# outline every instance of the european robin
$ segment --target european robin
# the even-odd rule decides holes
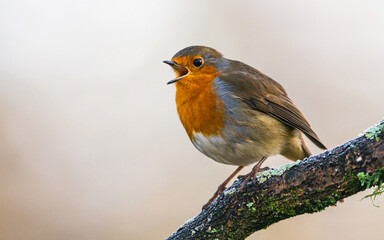
[[[291,160],[303,159],[312,155],[302,137],[302,132],[315,144],[322,149],[326,148],[312,129],[309,123],[288,96],[285,90],[280,84],[259,71],[241,62],[224,58],[222,54],[212,48],[201,46],[191,46],[178,51],[170,61],[163,61],[173,68],[177,77],[166,84],[176,84],[176,104],[179,117],[190,139],[195,147],[205,155],[220,163],[239,166],[218,188],[214,195],[203,208],[205,208],[223,191],[230,180],[245,166],[256,163],[249,174],[240,177],[246,178],[239,191],[244,188],[250,179],[255,179],[256,174],[266,168],[261,168],[262,163],[270,156],[280,154]]]

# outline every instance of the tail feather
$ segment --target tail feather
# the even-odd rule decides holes
[[[300,137],[301,145],[302,149],[305,155],[305,157],[308,157],[312,155],[312,154],[309,149],[304,140],[301,134],[300,133]]]
[[[302,136],[301,132],[298,132],[296,129],[298,136],[296,135],[292,140],[287,142],[285,147],[281,153],[281,155],[282,155],[289,159],[294,161],[299,160],[301,160],[312,155]]]

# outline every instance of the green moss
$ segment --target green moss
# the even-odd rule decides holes
[[[262,201],[256,200],[256,196],[248,200],[249,202],[242,205],[238,211],[242,211],[242,213],[244,224],[249,224],[252,222],[254,229],[265,229],[272,224],[281,220],[305,213],[310,213],[322,211],[327,207],[331,205],[335,205],[342,197],[338,191],[340,190],[335,190],[331,196],[323,196],[319,199],[313,200],[308,199],[302,200],[308,196],[303,195],[303,189],[295,189],[288,192],[275,193],[269,196],[265,193],[262,198]],[[243,239],[242,237],[248,236],[248,229],[242,229],[238,228],[234,229],[228,226],[224,229],[226,237],[221,239]],[[262,213],[262,219],[254,219],[255,212]],[[259,224],[261,220],[262,224]]]
[[[292,191],[288,199],[285,193],[278,196],[271,197],[264,201],[269,203],[260,210],[270,213],[271,220],[269,225],[275,222],[275,219],[279,220],[279,219],[292,217],[304,213],[308,213],[319,212],[325,209],[326,207],[337,204],[337,201],[341,199],[341,196],[336,192],[330,196],[322,199],[312,200],[307,199],[303,201],[301,197],[297,196],[299,191]]]
[[[313,212],[319,212],[325,209],[326,207],[336,205],[338,198],[337,200],[334,196],[330,196],[324,199],[320,200],[319,199],[312,202],[310,208],[312,211]]]
[[[230,188],[232,189],[227,189],[229,190],[224,191],[224,195],[232,195],[235,191],[236,193],[236,188]]]
[[[373,192],[373,193],[367,195],[362,199],[370,197],[369,198],[373,201],[372,202],[375,206],[377,206],[373,203],[377,196],[381,195],[384,191],[384,168],[381,168],[376,172],[371,175],[370,174],[366,174],[363,172],[358,173],[357,176],[361,182],[361,186],[366,186],[364,187],[369,188],[373,186],[376,186]]]
[[[281,176],[283,173],[299,163],[301,161],[299,160],[297,161],[292,163],[286,164],[276,169],[272,169],[264,171],[261,172],[256,175],[256,179],[257,179],[259,183],[261,183],[267,180],[269,177],[274,176]]]
[[[380,124],[376,124],[373,126],[364,131],[365,136],[369,139],[376,139],[376,141],[379,141],[380,139],[379,135],[383,132],[384,132],[384,118],[378,123]]]
[[[251,210],[253,212],[257,211],[256,210],[256,208],[251,206],[255,205],[253,204],[255,203],[251,202],[247,204],[246,205],[250,211]]]
[[[214,228],[209,227],[207,231],[207,232],[211,233],[215,233],[219,231],[220,230],[218,230]]]

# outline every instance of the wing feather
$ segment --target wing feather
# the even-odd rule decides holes
[[[297,129],[304,133],[315,145],[322,149],[327,149],[312,129],[309,123],[287,95],[285,90],[280,84],[253,68],[237,61],[233,61],[230,67],[233,70],[228,71],[220,76],[220,79],[224,81],[236,89],[235,93],[239,97],[254,110],[257,110],[269,115],[287,125]]]

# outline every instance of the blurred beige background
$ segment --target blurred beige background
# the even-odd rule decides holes
[[[330,149],[354,137],[383,117],[384,61],[384,2],[379,0],[267,1],[172,1],[74,0],[60,1],[0,0],[0,225],[1,239],[28,239],[32,240],[65,239],[164,239],[188,219],[196,215],[220,183],[233,171],[235,167],[218,164],[198,152],[189,141],[177,115],[174,102],[175,88],[164,84],[175,76],[173,71],[161,62],[186,46],[200,44],[216,48],[227,57],[248,63],[280,82],[311,123],[314,129]],[[248,239],[365,239],[376,240],[383,238],[384,207],[376,209],[369,200],[359,201],[368,191],[347,199],[345,203],[313,215],[304,215],[283,221],[253,235]],[[270,166],[278,166],[289,161],[281,157],[273,157],[268,162]],[[384,197],[379,197],[375,203],[384,206]],[[320,153],[319,149],[310,144],[313,153]]]

